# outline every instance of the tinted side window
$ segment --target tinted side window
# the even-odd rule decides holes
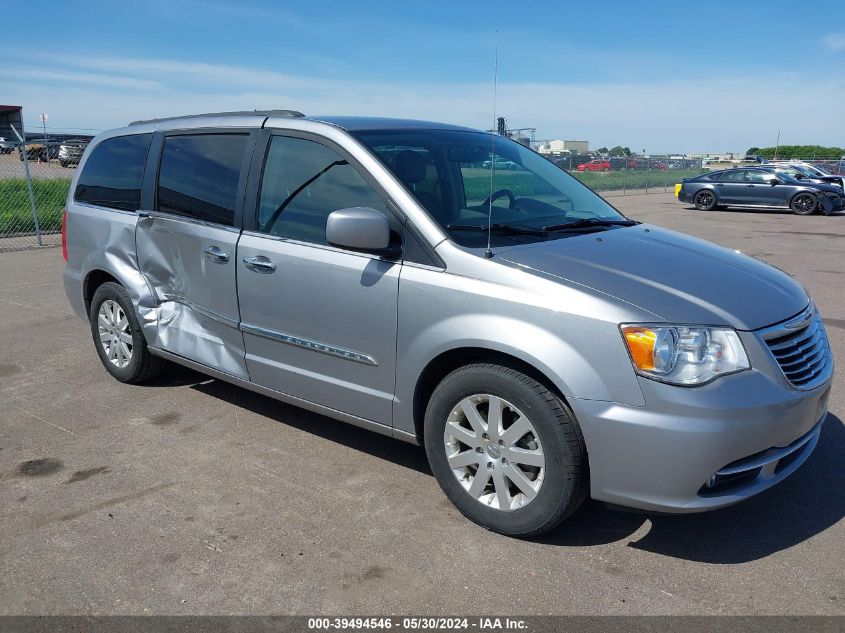
[[[133,211],[140,209],[142,181],[148,151],[153,134],[142,134],[117,137],[105,140],[96,146],[86,161],[74,192],[74,200],[117,209]]]
[[[726,182],[745,182],[746,178],[745,173],[742,171],[736,170],[738,171],[732,171],[724,172],[722,176],[721,181]]]
[[[237,193],[248,138],[248,134],[196,134],[165,137],[160,164],[157,197],[159,210],[210,222],[231,226],[234,222]]]
[[[379,195],[350,164],[332,149],[313,141],[291,137],[273,136],[266,157],[260,192],[258,216],[259,231],[273,235],[314,243],[326,244],[325,228],[328,215],[335,210],[352,207],[369,207],[380,211],[390,218],[389,213]]]
[[[746,175],[747,182],[762,183],[766,183],[769,179],[773,177],[773,174],[766,172],[758,170],[749,170]]]

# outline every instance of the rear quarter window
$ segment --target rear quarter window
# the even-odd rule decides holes
[[[248,141],[248,134],[220,134],[177,135],[165,138],[159,172],[157,196],[159,210],[203,221],[232,226],[234,222],[237,194],[242,166]]]
[[[144,170],[152,134],[141,134],[116,137],[104,140],[95,147],[83,166],[74,194],[74,201],[128,211],[137,211],[140,207],[142,186]]]

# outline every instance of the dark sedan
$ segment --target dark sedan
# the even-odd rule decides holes
[[[720,170],[684,180],[677,189],[677,197],[682,202],[694,204],[699,210],[710,210],[733,206],[772,208],[787,208],[799,215],[809,215],[819,211],[826,214],[842,210],[845,206],[845,195],[841,187],[827,184],[801,181],[776,168],[755,167]]]

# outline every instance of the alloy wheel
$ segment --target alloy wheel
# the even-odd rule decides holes
[[[119,369],[125,368],[132,360],[133,341],[128,319],[122,308],[116,301],[109,299],[101,304],[98,313],[98,330],[100,342],[107,359]]]
[[[793,204],[794,208],[800,213],[807,213],[814,209],[816,203],[814,198],[808,194],[801,194],[794,199]]]
[[[702,209],[706,209],[710,207],[714,199],[713,194],[705,191],[698,194],[697,199],[696,197],[697,206]]]
[[[545,458],[539,438],[530,420],[510,402],[491,394],[477,394],[461,399],[449,414],[444,432],[444,444],[448,461],[454,475],[465,490],[482,505],[506,511],[515,510],[529,504],[537,495],[542,485],[545,471]]]

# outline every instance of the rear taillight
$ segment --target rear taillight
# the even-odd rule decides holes
[[[66,207],[63,211],[61,230],[62,254],[64,261],[68,261],[67,242],[67,212]]]

